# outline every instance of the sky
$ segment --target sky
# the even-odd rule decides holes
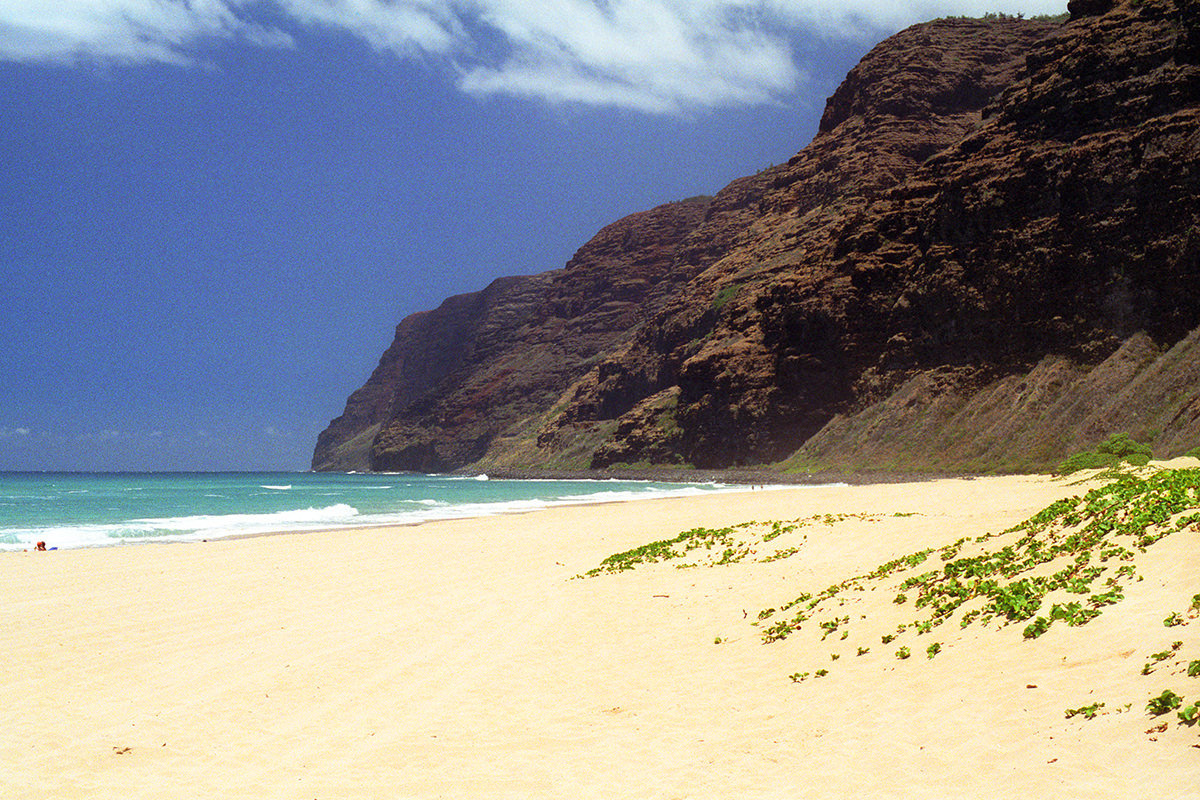
[[[629,213],[720,189],[733,179],[786,160],[812,140],[826,99],[870,46],[912,23],[948,15],[1063,13],[1063,0],[0,0],[0,470],[307,470],[317,435],[372,372],[401,318],[501,277],[560,268],[597,230]]]

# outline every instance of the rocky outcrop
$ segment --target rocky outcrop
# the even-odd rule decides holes
[[[713,198],[637,214],[600,233],[564,270],[515,281],[451,303],[480,305],[468,323],[446,307],[405,321],[371,381],[354,395],[318,445],[317,467],[366,461],[371,468],[441,469],[469,464],[590,467],[643,463],[720,467],[772,463],[799,469],[1023,469],[1043,466],[1120,429],[1151,441],[1166,455],[1200,445],[1200,375],[1191,367],[1200,315],[1200,11],[1184,0],[1072,1],[1070,22],[947,19],[907,29],[871,50],[830,99],[815,140],[786,164],[736,181]],[[415,356],[432,345],[446,352],[432,363],[416,365]]]

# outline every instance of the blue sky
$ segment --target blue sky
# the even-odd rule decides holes
[[[827,97],[870,45],[910,23],[949,14],[1062,13],[1066,0],[879,0],[21,0],[0,2],[0,469],[155,470],[186,469],[306,469],[317,434],[372,371],[401,317],[504,276],[559,268],[596,230],[628,213],[694,195],[715,193],[733,178],[785,160],[811,140]]]

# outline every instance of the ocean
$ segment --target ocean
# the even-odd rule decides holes
[[[403,474],[277,473],[0,473],[0,550],[30,550],[39,540],[54,549],[204,540],[239,535],[380,525],[404,525],[439,519],[482,516],[562,505],[705,494],[745,488],[717,483],[670,483],[606,480],[490,480],[485,476],[468,477]]]

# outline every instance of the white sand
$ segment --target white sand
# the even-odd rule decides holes
[[[788,490],[574,508],[393,529],[289,535],[221,542],[2,555],[0,559],[0,732],[0,798],[875,798],[1180,798],[1194,796],[1200,765],[1200,732],[1175,724],[1155,735],[1144,702],[1164,688],[1200,698],[1200,678],[1139,672],[1148,654],[1183,639],[1183,653],[1200,660],[1200,619],[1168,630],[1160,621],[1200,592],[1200,534],[1188,531],[1166,538],[1137,560],[1144,580],[1127,588],[1126,599],[1083,628],[1058,625],[1038,640],[1023,641],[1020,625],[938,629],[945,651],[930,661],[922,650],[932,635],[912,638],[914,657],[899,662],[878,635],[915,615],[882,589],[853,595],[844,612],[864,621],[845,642],[807,632],[765,646],[752,623],[759,611],[864,572],[896,556],[1005,528],[1079,488],[1045,478],[1009,477],[899,485]],[[571,580],[610,554],[691,528],[842,512],[887,515],[814,526],[770,544],[801,547],[791,559],[679,570],[669,562],[585,580]],[[1066,719],[1063,710],[1099,700],[1110,714]],[[830,676],[794,684],[787,676],[825,666]]]

